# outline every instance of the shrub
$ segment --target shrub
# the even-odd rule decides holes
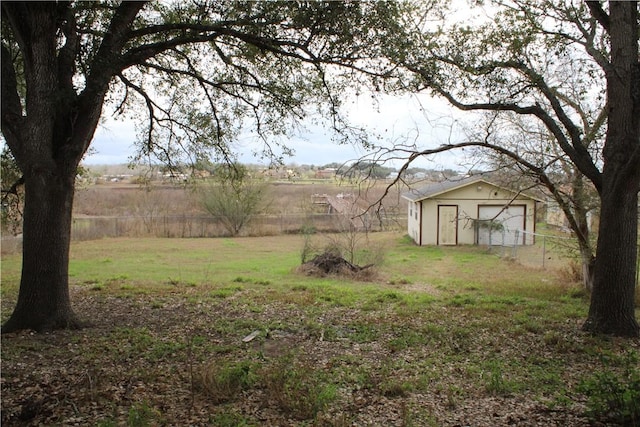
[[[610,358],[603,361],[609,365],[621,364],[621,369],[616,371],[607,365],[602,371],[595,373],[582,381],[577,390],[587,396],[587,415],[594,420],[635,427],[640,425],[640,370],[638,353],[630,352],[619,358]]]
[[[215,403],[220,403],[232,401],[237,397],[239,393],[253,385],[256,379],[252,364],[245,361],[236,363],[222,364],[211,363],[204,368],[195,379],[196,384],[206,392],[212,398]]]
[[[150,406],[145,402],[144,402],[133,405],[129,410],[127,420],[127,425],[133,427],[145,427],[149,426],[156,425],[161,417],[158,410]]]
[[[582,264],[578,261],[571,259],[565,266],[558,271],[559,279],[563,282],[573,284],[582,283],[583,277]]]
[[[316,418],[319,412],[337,398],[337,386],[328,381],[324,372],[315,370],[312,366],[294,359],[293,355],[288,355],[279,359],[274,367],[268,368],[264,378],[264,384],[268,392],[269,399],[282,410],[294,418],[301,420]]]

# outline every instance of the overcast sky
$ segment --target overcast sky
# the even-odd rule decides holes
[[[344,102],[344,111],[353,125],[365,127],[373,135],[380,135],[379,143],[391,144],[395,141],[409,141],[423,148],[434,148],[450,140],[455,113],[445,102],[433,99],[425,95],[397,97],[387,96],[379,97],[379,102],[374,104],[369,96],[364,95]],[[285,158],[286,164],[304,164],[321,166],[333,162],[348,163],[372,154],[362,147],[348,144],[340,145],[332,142],[331,131],[318,126],[308,125],[306,130],[287,141],[286,145],[294,150],[293,157]],[[136,137],[135,128],[133,122],[108,119],[96,131],[90,155],[85,157],[84,164],[90,165],[107,164],[127,164],[134,151],[133,145]],[[256,144],[249,136],[240,137],[236,144],[240,161],[247,163],[265,163],[251,154],[256,148]],[[452,155],[441,155],[436,158],[421,160],[417,166],[436,169],[449,168],[456,168],[456,158]],[[392,166],[399,167],[401,162],[395,162]]]
[[[382,139],[376,141],[390,145],[401,140],[414,143],[421,149],[434,148],[445,143],[458,142],[461,134],[458,120],[462,114],[453,110],[445,101],[432,99],[426,95],[395,97],[384,95],[378,95],[379,104],[372,104],[370,95],[364,95],[344,102],[344,109],[352,125],[364,127],[373,134],[380,135]],[[294,156],[285,159],[285,164],[306,164],[319,166],[334,162],[349,163],[372,154],[360,146],[333,144],[331,132],[318,126],[309,125],[307,130],[295,136],[288,141],[283,141],[285,145],[294,150]],[[111,164],[127,164],[135,151],[133,146],[136,138],[134,123],[130,121],[119,121],[108,118],[98,127],[92,143],[90,151],[82,162],[88,165]],[[447,168],[460,169],[459,164],[463,161],[458,153],[447,153],[418,161],[414,165],[434,169],[442,169]],[[240,137],[235,146],[240,160],[245,163],[265,163],[251,154],[257,147],[248,132],[246,137]],[[452,0],[453,4],[462,4],[457,9],[453,8],[450,15],[460,19],[469,19],[469,11],[466,3]],[[401,167],[402,161],[397,161],[387,166]],[[109,107],[105,105],[104,113],[109,115]],[[1,146],[4,138],[0,138]]]

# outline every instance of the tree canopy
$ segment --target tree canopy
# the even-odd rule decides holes
[[[500,154],[529,172],[559,202],[582,245],[589,245],[584,227],[555,177],[563,164],[572,166],[572,174],[580,179],[584,176],[597,191],[600,201],[600,221],[590,314],[585,326],[588,331],[638,336],[640,329],[634,315],[634,299],[638,221],[638,194],[640,183],[640,67],[638,61],[638,22],[640,18],[637,2],[575,2],[560,0],[537,2],[507,0],[476,4],[467,14],[467,19],[436,24],[428,19],[430,10],[405,17],[405,31],[395,49],[386,51],[387,58],[399,69],[396,87],[413,92],[426,92],[445,99],[462,111],[484,113],[475,133],[455,143],[424,149],[416,145],[398,145],[375,152],[378,159],[403,157],[406,161],[401,173],[417,158],[455,149],[479,148]]]
[[[358,140],[374,153],[375,162],[405,158],[399,178],[416,158],[458,148],[479,147],[500,153],[529,170],[558,201],[564,200],[548,168],[557,163],[553,156],[530,156],[522,150],[527,144],[504,144],[513,123],[522,122],[530,131],[543,130],[542,148],[570,162],[594,186],[600,199],[601,216],[590,311],[585,330],[637,337],[640,332],[634,310],[637,221],[640,180],[640,69],[638,62],[638,2],[595,2],[498,0],[483,10],[483,1],[470,7],[464,20],[446,19],[448,2],[246,2],[224,1],[152,2],[2,2],[1,129],[23,177],[25,193],[23,267],[18,305],[3,330],[30,328],[39,330],[77,325],[68,296],[68,260],[75,173],[103,115],[110,112],[139,119],[138,159],[149,157],[170,164],[184,154],[196,162],[214,153],[215,161],[234,162],[234,140],[242,128],[250,128],[263,143],[260,153],[277,161],[291,149],[278,139],[314,112],[330,118],[332,127],[346,132],[350,130],[336,113],[346,88],[367,85],[375,91],[427,92],[445,99],[460,110],[488,113],[490,125],[472,138],[432,149],[413,144],[381,149],[365,138]],[[571,221],[571,206],[561,203]],[[580,235],[577,222],[571,226]]]
[[[23,176],[25,193],[23,267],[18,304],[2,331],[29,328],[38,330],[78,326],[68,296],[68,267],[71,216],[75,174],[103,115],[111,113],[139,119],[138,159],[153,158],[172,165],[183,154],[196,161],[209,156],[222,161],[234,161],[234,138],[243,126],[251,129],[264,144],[260,154],[280,160],[275,136],[284,134],[312,111],[334,117],[333,125],[338,126],[337,110],[341,85],[357,83],[359,77],[352,73],[353,80],[340,79],[334,65],[364,63],[363,46],[373,46],[376,40],[393,36],[395,4],[380,2],[242,2],[230,1],[140,2],[99,2],[2,2],[1,130]],[[280,148],[285,155],[289,146]]]

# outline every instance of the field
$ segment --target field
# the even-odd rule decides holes
[[[77,191],[74,204],[74,218],[72,226],[72,240],[89,240],[107,237],[220,237],[229,235],[219,218],[212,216],[203,206],[203,194],[208,186],[206,181],[199,180],[185,185],[158,182],[145,186],[129,182],[104,182],[83,186]],[[313,204],[314,195],[343,196],[362,208],[374,204],[382,197],[388,183],[383,181],[375,182],[352,183],[334,180],[278,181],[274,180],[269,183],[264,194],[265,209],[244,226],[239,235],[246,236],[262,236],[297,233],[304,229],[312,228],[324,231],[335,231],[340,228],[334,214],[329,214],[328,205]],[[400,194],[406,187],[392,186],[383,201],[384,215],[377,217],[372,212],[367,216],[371,227],[380,227],[402,229],[406,228],[406,202],[400,199]],[[4,233],[2,253],[9,253],[19,249],[19,243],[9,238],[9,233]]]
[[[116,216],[160,214],[174,215],[183,214],[206,214],[201,204],[198,184],[202,184],[199,180],[195,186],[157,183],[149,187],[128,183],[101,183],[80,188],[77,192],[74,204],[74,214],[93,216]],[[372,202],[377,201],[383,194],[388,183],[386,181],[364,182],[359,183],[333,180],[291,182],[292,181],[271,181],[265,198],[271,202],[268,211],[273,214],[284,214],[305,212],[309,209],[313,194],[353,194]],[[388,208],[406,213],[406,202],[400,198],[400,193],[407,191],[407,186],[391,186],[388,196],[383,200]]]
[[[559,270],[533,268],[500,258],[477,247],[416,247],[399,233],[376,233],[358,242],[356,257],[360,264],[374,258],[379,265],[362,277],[309,277],[298,270],[303,252],[338,243],[345,236],[299,235],[205,239],[117,238],[73,243],[70,266],[72,299],[76,312],[91,325],[83,330],[36,334],[26,332],[2,336],[2,425],[87,425],[340,426],[537,426],[638,425],[640,386],[639,341],[595,337],[579,332],[589,304],[583,292]],[[20,271],[20,256],[7,254],[2,261],[2,319],[6,319],[15,302]]]

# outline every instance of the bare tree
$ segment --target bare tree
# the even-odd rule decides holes
[[[231,236],[238,236],[254,217],[267,209],[270,203],[267,192],[267,182],[251,176],[246,166],[236,163],[230,165],[224,164],[217,168],[213,179],[200,186],[204,209],[221,223]]]
[[[634,301],[638,222],[638,193],[640,186],[640,68],[638,61],[638,27],[639,15],[637,2],[610,2],[588,1],[583,3],[555,0],[538,3],[519,0],[493,1],[490,11],[478,6],[465,22],[436,26],[426,19],[431,13],[414,10],[405,17],[407,31],[396,39],[395,49],[388,48],[387,56],[401,71],[400,88],[414,92],[427,92],[443,98],[461,111],[526,117],[543,127],[556,153],[572,162],[576,180],[586,178],[597,192],[600,200],[600,218],[589,315],[583,327],[589,332],[638,337],[640,330],[635,314]],[[532,160],[524,152],[525,146],[504,143],[499,139],[485,137],[424,149],[415,145],[399,146],[376,152],[379,159],[400,158],[406,160],[401,173],[418,158],[452,150],[474,147],[490,150],[510,159],[535,177],[558,202],[567,215],[572,229],[585,243],[584,230],[545,163]],[[606,133],[603,145],[594,144],[595,138],[606,118]]]
[[[486,115],[484,123],[471,128],[466,137],[470,140],[483,141],[509,149],[512,153],[516,153],[531,164],[536,166],[537,170],[533,171],[512,156],[505,155],[494,150],[478,149],[473,151],[473,156],[484,161],[492,170],[506,171],[511,186],[516,185],[521,188],[536,187],[546,193],[548,198],[555,202],[573,231],[582,266],[583,284],[588,291],[592,290],[594,277],[595,243],[591,234],[590,213],[597,213],[597,192],[584,175],[553,142],[554,140],[545,127],[538,122],[512,113],[508,114],[494,112]],[[583,122],[585,134],[591,134],[591,142],[584,140],[593,156],[602,149],[604,138],[602,130],[605,114],[601,110],[598,120],[591,125],[587,119]],[[550,192],[547,187],[539,184],[541,175],[545,175],[545,180],[554,183],[556,192]],[[587,117],[586,113],[582,112],[581,117]],[[576,105],[576,110],[580,111],[580,107]]]

